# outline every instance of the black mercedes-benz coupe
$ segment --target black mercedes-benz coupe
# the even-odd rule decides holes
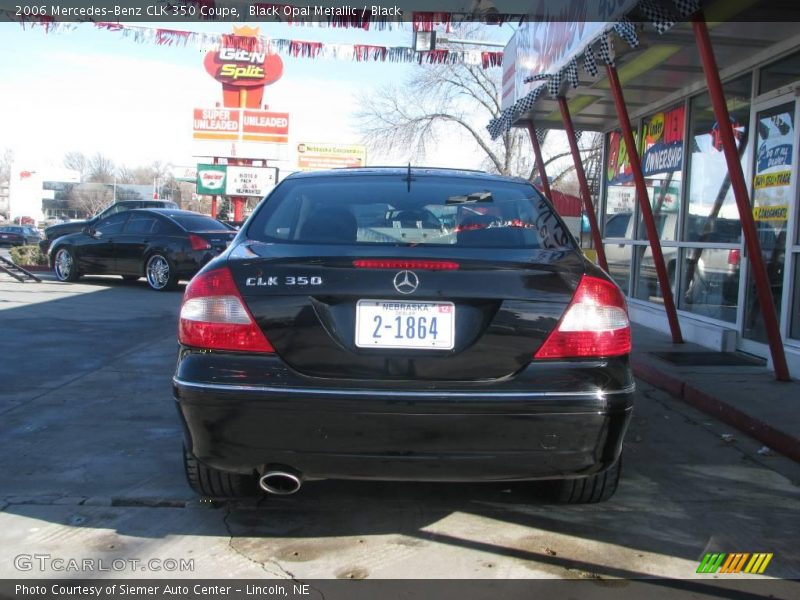
[[[179,280],[191,278],[200,268],[223,251],[237,233],[226,225],[199,213],[174,209],[136,209],[119,212],[85,227],[81,232],[69,234],[54,240],[49,250],[50,263],[58,280],[74,282],[82,275],[120,275],[127,280],[137,280],[144,275],[150,288],[158,291],[175,289]]]
[[[94,227],[100,221],[117,213],[138,208],[164,208],[179,209],[178,205],[171,201],[163,200],[122,200],[110,204],[88,220],[69,221],[49,226],[44,231],[44,237],[38,244],[43,254],[47,254],[51,244],[54,240],[65,235],[82,231],[85,227]]]
[[[180,352],[172,387],[185,428],[185,466],[190,485],[202,496],[224,497],[263,491],[285,495],[297,491],[304,480],[321,478],[453,481],[551,480],[544,486],[565,502],[594,502],[609,499],[618,485],[622,441],[632,410],[634,383],[629,362],[631,332],[623,295],[607,274],[586,260],[552,206],[527,182],[478,172],[415,168],[364,168],[296,174],[287,178],[255,209],[228,251],[205,266],[186,288],[179,319]]]

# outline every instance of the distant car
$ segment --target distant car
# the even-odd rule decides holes
[[[464,481],[544,480],[556,499],[566,502],[598,502],[609,498],[618,486],[622,441],[632,410],[634,383],[629,360],[630,330],[624,296],[609,276],[585,258],[554,208],[526,181],[471,171],[406,168],[349,169],[295,174],[284,179],[243,225],[231,249],[205,266],[186,287],[179,322],[180,350],[173,385],[185,433],[184,466],[189,483],[201,496],[239,496],[259,489],[274,494],[296,493],[305,478]]]
[[[7,225],[0,227],[0,245],[19,246],[34,244],[38,243],[41,238],[40,233],[33,227],[17,225]]]
[[[61,236],[81,231],[85,226],[92,226],[103,219],[119,212],[140,208],[162,208],[179,209],[178,205],[173,202],[164,200],[124,200],[109,205],[93,217],[87,220],[72,220],[68,222],[60,223],[47,227],[44,231],[44,238],[39,244],[41,251],[46,255],[53,241]]]
[[[126,280],[133,281],[144,276],[152,290],[173,290],[180,279],[189,279],[205,264],[224,250],[236,234],[227,226],[205,215],[188,211],[168,209],[135,209],[118,212],[85,227],[81,232],[59,237],[49,250],[49,261],[58,280],[73,282],[83,275],[97,274],[120,275]]]

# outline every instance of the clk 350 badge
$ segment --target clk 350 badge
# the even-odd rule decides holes
[[[278,286],[282,285],[291,286],[322,285],[323,282],[321,276],[286,276],[282,278],[275,276],[267,277],[250,277],[245,280],[245,285],[249,287],[257,287]]]

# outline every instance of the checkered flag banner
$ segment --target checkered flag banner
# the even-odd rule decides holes
[[[511,122],[516,121],[518,117],[530,111],[533,107],[538,99],[544,88],[544,86],[539,86],[530,92],[513,106],[512,111],[512,117]]]
[[[586,48],[584,55],[584,68],[592,77],[596,77],[598,74],[598,70],[595,56],[591,46]]]
[[[685,19],[691,16],[701,8],[701,0],[671,0],[677,10],[680,17]]]
[[[666,8],[656,0],[641,0],[637,7],[644,17],[651,21],[653,26],[660,35],[664,33],[673,27],[675,23],[675,15],[670,9]]]
[[[544,142],[547,134],[547,130],[542,128],[536,128],[535,131],[536,139],[541,146]]]
[[[576,142],[577,141],[578,143],[581,139],[583,131],[578,129],[574,130]]]
[[[561,87],[562,77],[562,72],[557,72],[551,76],[547,84],[549,93],[553,97],[558,97]]]
[[[599,51],[601,60],[607,64],[613,66],[615,65],[614,58],[613,43],[607,31],[606,33],[602,34],[600,38]]]
[[[624,17],[614,25],[613,28],[616,33],[630,45],[630,47],[635,48],[639,46],[639,40],[635,25],[626,17]]]
[[[565,72],[567,80],[572,88],[577,88],[579,83],[578,76],[578,72],[577,61],[574,57],[566,67]]]
[[[541,73],[543,74],[540,74],[529,76],[524,79],[524,83],[529,83],[533,81],[538,81],[545,80],[550,78],[550,75],[545,73]]]

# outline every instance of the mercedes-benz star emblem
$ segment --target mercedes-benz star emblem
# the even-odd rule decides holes
[[[413,271],[405,270],[397,273],[394,278],[393,282],[397,291],[402,294],[410,294],[416,291],[419,285],[419,280],[417,275]]]

